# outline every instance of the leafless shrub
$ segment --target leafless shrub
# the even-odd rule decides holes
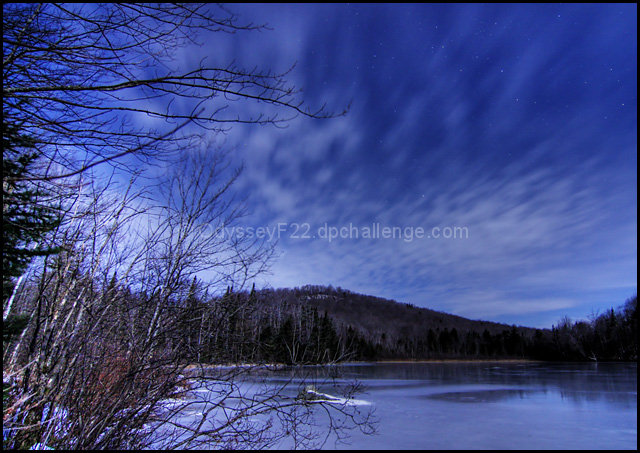
[[[252,368],[235,368],[214,378],[205,373],[187,374],[189,344],[181,330],[193,276],[204,271],[211,272],[213,285],[230,282],[240,287],[265,267],[272,249],[254,239],[209,235],[212,226],[235,223],[243,212],[228,191],[238,174],[225,166],[222,154],[213,163],[207,155],[195,153],[182,161],[155,196],[129,190],[119,193],[88,184],[74,206],[75,214],[56,232],[64,243],[71,245],[61,254],[43,259],[43,271],[31,277],[30,289],[14,308],[32,313],[24,334],[5,352],[6,369],[13,379],[12,407],[5,411],[5,428],[12,431],[9,447],[22,447],[37,444],[72,448],[211,447],[252,448],[272,446],[289,437],[297,447],[314,445],[318,440],[319,427],[312,422],[322,404],[310,406],[282,393],[290,392],[293,378],[283,386],[270,386],[265,381],[261,392],[246,391],[246,384],[252,381]],[[202,311],[196,315],[200,337],[216,335],[221,324],[209,322]],[[323,406],[331,414],[347,416],[352,423],[357,418],[347,410],[328,403]],[[346,425],[332,415],[327,428],[333,432],[343,432]],[[365,426],[370,422],[366,417],[355,424]],[[186,413],[190,423],[183,421]]]

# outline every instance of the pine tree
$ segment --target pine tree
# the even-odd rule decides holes
[[[34,141],[20,133],[17,128],[10,125],[3,119],[2,128],[3,159],[2,164],[2,258],[3,342],[3,351],[5,343],[9,343],[14,335],[19,335],[26,327],[30,318],[29,313],[11,313],[11,299],[16,283],[14,279],[23,274],[34,257],[57,253],[58,248],[42,246],[42,238],[60,224],[60,218],[56,209],[41,201],[50,195],[36,185],[20,180],[29,176],[32,168],[36,163],[38,156],[34,149]]]
[[[2,262],[3,286],[2,290],[3,302],[6,302],[13,292],[14,284],[13,279],[23,274],[33,257],[49,255],[58,252],[57,248],[43,246],[42,241],[45,235],[60,224],[59,210],[45,201],[51,197],[50,193],[33,183],[25,181],[31,174],[33,168],[37,163],[38,155],[35,151],[34,140],[20,133],[17,128],[3,121],[2,128],[3,155],[2,170],[3,183],[2,188],[3,205],[2,224]]]

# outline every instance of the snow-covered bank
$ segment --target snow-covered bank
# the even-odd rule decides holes
[[[349,397],[348,386],[336,386],[336,380],[313,380],[303,376],[269,372],[273,370],[280,371],[280,366],[245,364],[241,365],[221,365],[200,368],[203,372],[197,377],[190,378],[181,396],[159,401],[159,421],[150,427],[155,431],[150,448],[162,448],[164,439],[171,438],[173,444],[178,443],[181,448],[272,448],[276,445],[288,445],[297,442],[292,435],[292,430],[325,431],[324,422],[328,412],[339,414],[340,418],[349,412],[359,413],[358,406],[372,406],[372,402]],[[227,370],[231,370],[234,378],[225,380]],[[224,370],[223,374],[207,372],[211,370]],[[323,405],[329,412],[316,411]],[[295,427],[300,423],[305,424],[305,428]],[[310,382],[318,383],[319,387],[307,384]],[[327,421],[326,431],[333,425]],[[320,424],[311,421],[317,417]],[[233,370],[241,371],[237,376]]]

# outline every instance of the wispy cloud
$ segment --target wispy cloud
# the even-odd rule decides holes
[[[380,224],[393,226],[430,228],[456,225],[469,228],[469,239],[377,240],[280,238],[280,256],[261,283],[284,287],[321,282],[474,317],[529,324],[542,324],[561,312],[582,318],[592,309],[620,303],[637,288],[636,33],[634,5],[576,7],[551,5],[465,6],[415,5],[396,7],[316,6],[238,7],[240,14],[256,22],[269,21],[275,30],[241,40],[233,48],[242,58],[282,68],[298,60],[292,79],[303,86],[309,101],[325,99],[339,108],[353,98],[348,116],[323,122],[297,118],[288,129],[237,128],[228,138],[247,167],[239,188],[249,199],[251,225],[274,225],[278,222],[308,224],[312,234],[325,223],[334,226]]]

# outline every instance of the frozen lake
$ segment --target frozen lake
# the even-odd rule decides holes
[[[364,434],[357,429],[349,431],[349,437],[337,443],[335,435],[330,435],[322,445],[324,449],[342,448],[355,449],[637,449],[637,363],[588,363],[480,362],[434,363],[372,363],[340,365],[332,368],[318,367],[305,367],[294,370],[263,371],[252,377],[236,380],[243,395],[259,395],[277,388],[277,403],[300,405],[297,395],[309,383],[314,384],[314,391],[337,396],[349,383],[358,382],[363,388],[349,400],[348,409],[367,414],[373,411],[377,429],[375,434]],[[206,406],[196,401],[186,410],[180,410],[177,416],[181,423],[197,420],[193,414],[202,412]],[[311,404],[317,432],[323,432],[329,421],[324,407]],[[196,389],[198,395],[218,401],[219,384],[211,382]],[[293,444],[290,437],[270,448],[291,448]],[[249,420],[263,426],[267,416],[257,415]],[[217,415],[206,418],[220,421],[220,409],[216,409]],[[208,444],[199,447],[214,448],[221,446]],[[242,405],[244,400],[240,397],[235,404]]]
[[[371,402],[378,422],[378,434],[366,436],[354,429],[347,444],[337,444],[338,448],[374,449],[637,449],[637,364],[629,364],[469,363],[378,363],[340,366],[339,380],[358,379],[364,386],[364,391],[355,396]],[[332,439],[323,448],[337,447]]]

